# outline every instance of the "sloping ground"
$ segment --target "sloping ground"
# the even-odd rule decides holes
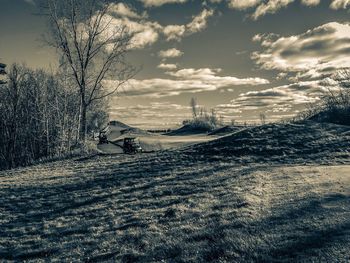
[[[184,155],[174,152],[165,152],[144,156],[130,156],[98,157],[91,160],[58,162],[0,173],[0,261],[12,260],[17,261],[98,262],[200,262],[208,261],[223,262],[350,262],[350,166],[333,166],[273,167],[269,165],[257,166],[253,164],[246,166],[222,159],[208,164],[204,161],[195,162]]]
[[[100,154],[122,154],[124,152],[122,147],[114,144],[113,143],[110,143],[106,144],[99,144],[98,143],[97,148]]]
[[[187,125],[189,124],[185,125],[180,128],[167,133],[164,135],[171,136],[182,136],[198,134],[206,134],[209,132],[207,128],[199,127],[194,127],[191,125]]]
[[[336,107],[332,109],[327,109],[327,108],[322,110],[309,118],[309,120],[319,122],[323,122],[345,125],[350,125],[350,105],[347,105],[347,107],[339,107],[341,108]]]
[[[207,137],[209,136],[199,134],[199,135],[177,136],[156,135],[152,136],[147,136],[139,137],[141,146],[146,152],[159,151],[179,148],[209,141],[218,138],[216,137]]]
[[[198,158],[203,158],[207,160],[225,158],[234,160],[238,162],[260,162],[271,161],[280,163],[313,162],[321,162],[323,159],[327,164],[330,160],[347,160],[350,156],[350,126],[345,126],[333,124],[310,122],[296,124],[271,124],[247,129],[219,139],[187,148],[184,152],[191,156]]]
[[[209,133],[208,135],[220,135],[218,136],[226,135],[232,133],[237,132],[245,128],[238,126],[231,126],[227,125],[229,126],[225,126],[217,129]]]
[[[107,137],[109,141],[114,141],[120,139],[121,136],[143,136],[147,135],[151,136],[153,134],[148,133],[148,132],[141,129],[132,127],[125,124],[117,121],[113,121],[110,125],[105,128],[105,130],[107,133]]]
[[[250,129],[213,141],[175,150],[158,152],[153,154],[131,156],[127,155],[96,157],[90,159],[64,161],[0,172],[0,261],[115,262],[328,262],[350,262],[350,165],[339,165],[339,163],[349,163],[349,127],[308,122],[297,125],[268,125]],[[292,167],[280,163],[293,163]],[[297,162],[304,166],[296,166]]]

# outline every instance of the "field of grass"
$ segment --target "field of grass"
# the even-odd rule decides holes
[[[201,262],[205,261],[220,262],[350,262],[350,165],[348,157],[342,149],[329,151],[318,160],[301,154],[299,159],[289,160],[268,161],[265,155],[248,153],[244,156],[240,155],[242,146],[233,134],[234,146],[231,151],[218,151],[220,143],[227,150],[229,137],[185,148],[138,155],[97,156],[87,159],[61,161],[8,171],[0,172],[0,261],[111,262]],[[325,137],[338,139],[328,128]],[[266,134],[261,130],[253,131],[259,141],[259,134]],[[215,154],[215,158],[209,157],[210,148]],[[340,127],[336,132],[345,133]],[[267,134],[272,129],[268,125]],[[231,154],[227,158],[223,154]]]

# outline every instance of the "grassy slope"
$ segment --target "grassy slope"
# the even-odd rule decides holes
[[[244,165],[240,165],[232,159],[220,157],[208,160],[201,151],[196,157],[193,152],[196,147],[190,147],[191,151],[170,151],[138,156],[111,156],[79,161],[63,161],[0,173],[0,260],[31,260],[46,259],[61,261],[122,261],[126,262],[141,261],[175,261],[179,262],[228,261],[269,262],[273,261],[346,262],[350,261],[350,166],[321,166],[313,159],[314,165],[305,166],[273,165],[269,163],[257,165],[254,158]],[[328,161],[333,162],[330,155]]]
[[[327,163],[334,160],[348,160],[350,157],[350,126],[345,126],[323,123],[308,122],[297,124],[270,124],[247,129],[219,139],[189,147],[184,151],[190,156],[195,155],[207,160],[226,159],[241,163],[258,162],[291,163],[289,164],[302,163]]]

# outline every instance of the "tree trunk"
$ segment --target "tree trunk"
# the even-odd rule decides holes
[[[87,105],[84,103],[82,103],[81,108],[80,125],[79,137],[80,141],[84,142],[86,141],[87,125],[87,121],[86,117],[87,113]]]

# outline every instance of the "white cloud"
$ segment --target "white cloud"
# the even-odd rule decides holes
[[[245,106],[252,106],[259,107],[263,106],[270,107],[276,105],[292,104],[294,105],[311,103],[316,102],[326,89],[325,87],[321,86],[319,81],[311,81],[307,82],[303,82],[286,85],[268,89],[260,91],[250,91],[242,94],[236,99],[232,101],[235,106],[235,104],[240,107]]]
[[[330,6],[333,9],[346,9],[350,4],[350,0],[333,0]]]
[[[307,6],[316,6],[320,4],[320,0],[302,0],[302,4],[306,5]]]
[[[129,97],[138,96],[153,97],[155,98],[179,95],[183,93],[194,93],[219,90],[223,88],[228,88],[236,86],[249,85],[251,86],[269,84],[268,80],[260,78],[238,78],[230,76],[219,76],[221,69],[211,69],[206,68],[202,69],[183,69],[176,72],[167,72],[167,74],[175,78],[159,78],[140,80],[132,79],[124,89],[122,93]],[[106,81],[106,87],[114,87],[114,81]]]
[[[159,57],[164,58],[174,58],[182,56],[184,53],[181,51],[175,48],[170,48],[172,49],[164,50],[163,50],[158,53]]]
[[[250,16],[255,20],[256,20],[268,14],[273,14],[277,12],[281,9],[286,7],[297,0],[226,0],[229,8],[240,10],[245,10],[255,8],[253,14]],[[332,0],[331,8],[335,9],[339,9],[341,8],[345,9],[350,4],[350,0]],[[300,0],[301,4],[305,5],[310,7],[319,5],[321,1],[319,0]],[[223,2],[221,1],[214,1],[217,2]]]
[[[147,14],[145,13],[141,15],[136,12],[133,8],[125,4],[120,2],[121,3],[113,4],[111,6],[111,12],[123,17],[128,17],[133,18],[140,19],[147,16]]]
[[[242,113],[242,109],[237,108],[235,105],[231,104],[220,104],[216,106],[215,105],[215,109],[218,114],[223,115],[223,114],[226,115],[231,114]]]
[[[267,14],[274,14],[281,9],[286,7],[297,0],[209,0],[210,3],[217,4],[222,2],[226,2],[229,8],[239,10],[245,10],[255,8],[255,9],[251,17],[256,20],[263,16]],[[143,2],[146,7],[157,7],[161,6],[165,4],[174,3],[183,4],[188,2],[188,0],[138,0]],[[350,4],[350,0],[331,0],[330,8],[337,10],[340,9],[346,9]],[[300,0],[301,4],[309,7],[316,6],[320,4],[321,0]],[[207,5],[205,0],[204,5],[205,6]]]
[[[109,37],[115,35],[118,30],[122,27],[126,27],[129,32],[133,35],[131,42],[130,49],[141,49],[153,44],[159,39],[159,31],[163,28],[156,22],[152,22],[144,20],[137,21],[133,20],[128,17],[115,17],[111,15],[105,15],[103,24],[105,22],[107,29],[102,37],[107,39]]]
[[[260,2],[261,4],[261,0],[243,0],[245,1],[239,0],[228,0],[228,6],[233,9],[243,10],[257,6]]]
[[[177,65],[175,64],[170,64],[160,63],[162,64],[158,65],[158,68],[168,70],[172,70],[177,69]]]
[[[190,107],[174,103],[167,101],[162,102],[151,102],[148,104],[142,104],[124,106],[117,106],[117,103],[110,107],[110,115],[112,119],[120,120],[127,123],[132,126],[136,125],[138,127],[147,129],[152,128],[167,128],[177,126],[181,124],[184,119],[191,117]]]
[[[140,96],[157,98],[170,96],[174,96],[179,95],[183,93],[195,93],[207,91],[215,91],[217,88],[216,84],[206,83],[200,80],[184,80],[168,79],[156,78],[154,79],[137,80],[135,79],[129,81],[129,85],[124,89],[124,94],[127,96]]]
[[[209,18],[214,15],[214,10],[210,9],[204,9],[201,13],[197,15],[192,17],[192,21],[185,25],[169,25],[164,27],[162,31],[168,41],[172,40],[176,40],[179,41],[185,36],[191,35],[191,34],[199,32],[203,30],[207,27],[208,21]]]
[[[226,87],[240,85],[260,85],[270,83],[266,79],[256,78],[246,78],[242,79],[230,76],[221,76],[217,75],[221,72],[221,69],[214,69],[206,68],[196,69],[190,68],[188,69],[182,69],[176,72],[168,72],[169,75],[182,79],[189,80],[187,79],[194,80],[200,80],[206,83],[214,84],[220,87]]]
[[[257,91],[251,91],[242,93],[236,98],[231,101],[231,103],[218,105],[219,111],[226,115],[240,113],[246,116],[254,116],[262,112],[275,114],[273,120],[294,116],[308,104],[317,102],[329,89],[337,89],[335,82],[330,79],[326,81],[308,81],[295,83]]]
[[[207,27],[207,19],[212,16],[213,16],[214,12],[213,10],[209,10],[205,9],[198,15],[193,17],[193,20],[186,26],[190,33],[195,33],[200,31]]]
[[[163,33],[166,37],[167,41],[174,40],[181,40],[181,39],[185,34],[186,30],[186,26],[184,25],[169,25],[165,27],[164,26]]]
[[[158,40],[158,33],[151,27],[146,26],[145,28],[144,26],[144,30],[137,32],[133,38],[132,39],[132,47],[137,49],[139,48],[143,48],[154,43]]]
[[[269,13],[273,14],[275,13],[282,8],[283,8],[290,4],[291,3],[295,1],[293,0],[269,0],[268,2],[260,4],[257,8],[252,16],[252,18],[256,20],[262,16],[263,16]]]
[[[207,27],[207,18],[213,15],[214,11],[205,9],[198,15],[193,17],[192,21],[185,25],[171,25],[163,26],[156,22],[149,21],[147,15],[145,12],[141,15],[136,12],[132,7],[122,3],[112,4],[109,15],[104,18],[104,23],[109,26],[107,31],[103,37],[106,38],[114,34],[118,28],[125,26],[133,36],[131,48],[134,49],[141,49],[153,44],[158,41],[160,34],[164,35],[167,41],[174,40],[180,41],[184,37],[200,31]]]
[[[260,41],[263,51],[253,53],[252,57],[263,69],[274,69],[285,72],[293,72],[297,74],[297,77],[306,77],[317,78],[327,76],[339,69],[350,67],[350,25],[332,22],[307,31],[302,34],[285,37],[265,35],[259,35],[254,37],[255,41]]]
[[[184,3],[188,1],[186,0],[138,0],[141,2],[147,7],[158,7],[167,4]]]

